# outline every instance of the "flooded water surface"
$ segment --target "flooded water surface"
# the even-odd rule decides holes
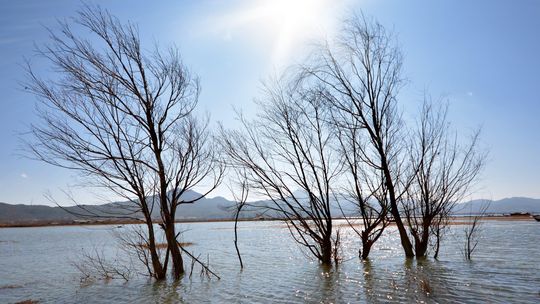
[[[30,299],[45,303],[346,303],[414,302],[419,303],[540,303],[540,223],[532,221],[489,221],[483,223],[483,237],[473,261],[465,261],[460,251],[463,226],[453,226],[444,243],[439,260],[427,259],[423,261],[407,260],[403,256],[395,229],[391,228],[373,249],[370,262],[361,262],[358,258],[359,240],[345,226],[341,232],[344,236],[342,255],[344,261],[337,267],[325,268],[302,253],[285,228],[278,222],[241,222],[239,230],[239,240],[245,266],[241,272],[233,243],[233,222],[180,224],[178,228],[185,231],[181,240],[195,243],[187,248],[210,263],[211,268],[221,276],[221,280],[202,278],[196,270],[191,278],[187,276],[179,282],[154,282],[142,276],[136,276],[127,282],[117,280],[80,283],[80,273],[73,265],[84,251],[99,249],[108,257],[123,257],[113,232],[131,229],[128,225],[121,228],[110,226],[80,226],[0,229],[0,303],[13,303]],[[191,267],[186,257],[186,268]]]

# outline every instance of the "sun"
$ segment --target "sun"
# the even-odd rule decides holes
[[[277,29],[279,33],[275,46],[274,54],[275,60],[279,60],[287,55],[295,43],[309,38],[315,35],[319,31],[323,31],[320,27],[324,8],[327,1],[323,0],[278,0],[269,2],[269,13],[271,18],[278,24]]]
[[[344,0],[261,0],[257,1],[250,1],[243,7],[238,9],[227,17],[226,28],[234,30],[240,28],[244,29],[248,28],[253,34],[266,33],[273,33],[272,37],[273,41],[272,59],[273,63],[278,64],[284,61],[294,51],[297,46],[302,45],[308,40],[315,38],[328,31],[334,18],[335,9]]]

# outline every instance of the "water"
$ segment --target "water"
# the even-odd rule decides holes
[[[277,222],[240,222],[239,238],[245,269],[241,272],[233,244],[233,222],[180,224],[179,228],[185,230],[182,240],[196,243],[186,249],[210,260],[210,267],[221,276],[221,280],[203,278],[197,273],[178,282],[166,282],[156,283],[139,275],[126,283],[120,280],[100,281],[90,284],[80,284],[80,273],[71,265],[80,256],[81,250],[100,249],[108,256],[123,255],[111,231],[119,229],[109,226],[85,226],[0,229],[0,303],[11,303],[31,299],[44,303],[264,303],[377,303],[384,302],[449,303],[540,303],[540,224],[533,221],[486,221],[483,226],[484,232],[479,249],[472,262],[464,261],[459,248],[461,242],[458,237],[462,232],[463,226],[453,226],[444,244],[440,260],[406,261],[399,246],[397,231],[391,227],[372,251],[371,262],[361,262],[357,257],[359,242],[349,229],[342,227],[344,262],[336,268],[324,268],[304,255],[290,237],[287,229]]]

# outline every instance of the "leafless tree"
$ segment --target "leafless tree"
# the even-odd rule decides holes
[[[351,220],[347,213],[342,211],[344,217],[350,225],[352,229],[360,238],[362,242],[362,247],[359,252],[359,256],[364,260],[368,258],[373,245],[379,238],[389,223],[387,219],[389,207],[387,188],[378,168],[376,168],[370,164],[370,160],[365,158],[366,144],[366,140],[363,136],[363,132],[356,119],[346,113],[339,113],[343,117],[333,117],[332,121],[336,127],[336,133],[339,144],[339,148],[344,164],[344,173],[347,177],[347,181],[344,186],[340,191],[339,202],[350,202],[356,210],[353,214],[361,217],[362,228],[358,229],[354,220]],[[338,203],[341,209],[342,203]]]
[[[490,205],[489,201],[485,201],[481,206],[477,214],[469,216],[469,220],[464,229],[464,245],[462,249],[462,253],[466,260],[471,260],[473,255],[477,248],[478,243],[479,243],[482,231],[481,222],[487,211]]]
[[[355,16],[347,21],[341,35],[335,43],[329,42],[321,46],[311,62],[307,63],[303,68],[305,77],[321,89],[326,105],[331,108],[334,117],[338,118],[337,125],[344,129],[343,133],[352,136],[358,151],[351,162],[354,166],[360,162],[365,166],[370,166],[368,170],[360,169],[356,172],[349,170],[352,175],[364,179],[362,183],[371,183],[371,190],[363,189],[352,191],[363,195],[356,195],[359,206],[366,205],[368,197],[378,201],[378,206],[387,207],[398,229],[403,249],[407,257],[414,257],[414,251],[405,226],[401,217],[399,206],[410,181],[407,165],[406,148],[407,143],[404,125],[397,103],[397,95],[404,82],[401,75],[402,63],[402,56],[392,34],[386,31],[382,25],[363,16]],[[347,149],[356,149],[348,142]]]
[[[135,225],[127,229],[129,230],[118,232],[113,230],[113,234],[120,242],[121,248],[126,252],[128,256],[134,256],[147,268],[147,272],[150,276],[154,276],[148,253],[150,247],[144,230],[141,226]],[[195,263],[201,267],[201,271],[205,273],[209,277],[212,275],[219,279],[221,278],[209,268],[209,263],[206,264],[193,254],[185,249],[186,246],[193,244],[189,242],[179,242],[178,245],[181,251],[185,253],[191,260],[191,272],[193,271]],[[159,256],[165,255],[164,265],[167,265],[170,254],[169,245],[166,243],[157,243],[156,248]],[[179,235],[183,232],[181,231],[176,234]]]
[[[431,232],[435,239],[435,241],[432,245],[433,249],[433,257],[438,260],[442,240],[448,231],[451,218],[451,212],[454,210],[452,209],[448,210],[445,210],[435,217],[431,228],[432,232]]]
[[[230,165],[245,170],[249,188],[264,196],[270,203],[263,207],[275,214],[286,222],[293,238],[322,263],[328,265],[332,264],[332,256],[334,252],[333,229],[331,206],[332,194],[332,184],[339,174],[340,166],[332,146],[332,133],[326,123],[328,114],[322,103],[321,97],[316,91],[304,87],[302,82],[297,82],[295,75],[291,77],[285,76],[280,80],[265,86],[264,97],[259,103],[261,110],[256,119],[251,122],[241,117],[243,128],[239,130],[222,130],[223,149],[228,155]]]
[[[29,142],[28,148],[36,158],[53,165],[78,171],[87,178],[89,186],[97,186],[129,201],[120,211],[107,216],[117,218],[143,218],[147,230],[146,236],[153,274],[156,279],[165,279],[168,263],[162,261],[155,248],[153,207],[159,208],[159,221],[168,244],[167,255],[171,258],[174,278],[179,278],[184,271],[182,255],[176,239],[175,216],[180,205],[195,203],[218,185],[223,173],[208,127],[208,119],[199,119],[193,113],[200,91],[199,81],[184,65],[177,50],[144,52],[141,45],[137,27],[131,23],[123,24],[109,13],[97,7],[85,6],[72,21],[60,22],[58,31],[50,30],[50,43],[38,49],[38,53],[50,62],[56,75],[51,79],[41,79],[29,63],[27,89],[39,98],[40,122],[32,126],[33,140]],[[187,200],[183,199],[183,193],[203,183],[208,187],[201,196]],[[77,27],[90,32],[92,39],[83,38],[76,33]]]
[[[245,207],[249,205],[247,201],[249,196],[249,188],[247,176],[245,170],[236,170],[238,171],[236,176],[238,187],[236,187],[240,189],[240,194],[238,195],[235,188],[231,186],[230,189],[234,199],[236,205],[231,206],[234,213],[234,243],[239,262],[242,270],[244,266],[238,245],[238,223],[239,217]]]
[[[219,280],[221,279],[221,277],[211,270],[209,264],[210,266],[209,256],[207,256],[207,261],[205,262],[201,261],[199,256],[196,257],[195,255],[187,250],[181,246],[180,245],[180,249],[191,258],[191,267],[190,276],[191,278],[194,269],[194,265],[197,264],[201,267],[201,276],[205,276],[209,278],[213,276]]]
[[[120,246],[119,247],[124,251],[126,255],[131,257],[134,260],[138,260],[145,268],[146,272],[141,274],[146,274],[151,277],[156,277],[153,267],[151,255],[152,249],[147,233],[147,229],[139,225],[133,225],[122,231],[113,230],[112,234],[118,242]],[[160,235],[155,237],[154,242],[154,250],[157,256],[162,257],[164,256],[164,265],[168,264],[169,257],[168,252],[164,253],[163,242],[162,236]],[[166,250],[168,246],[164,249]]]
[[[120,262],[116,259],[110,260],[106,258],[104,252],[96,247],[91,252],[83,251],[76,261],[73,262],[73,266],[81,273],[81,283],[84,283],[95,280],[103,280],[107,281],[116,279],[120,279],[125,281],[129,281],[133,275],[133,267],[129,264],[123,262]]]
[[[435,242],[439,245],[445,223],[449,222],[445,218],[449,216],[456,203],[463,199],[480,173],[485,161],[485,154],[480,151],[478,145],[479,132],[474,133],[469,143],[461,143],[458,137],[450,131],[451,126],[447,118],[447,106],[439,106],[429,101],[425,101],[410,153],[412,165],[415,169],[414,181],[407,191],[407,198],[403,204],[403,212],[415,245],[415,252],[417,257],[425,257],[430,242],[435,238]]]

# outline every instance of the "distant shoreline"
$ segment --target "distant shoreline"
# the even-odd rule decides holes
[[[80,221],[68,220],[63,221],[33,221],[27,222],[5,223],[0,223],[0,228],[19,228],[38,227],[61,226],[87,226],[110,225],[126,225],[145,224],[145,221],[129,220],[89,220],[84,222]],[[233,222],[234,219],[184,219],[175,221],[177,223],[195,223],[218,222]],[[237,221],[251,221],[255,222],[262,221],[279,221],[279,219],[251,219],[240,219]],[[155,221],[154,224],[159,224],[159,221]]]
[[[70,220],[64,221],[37,221],[8,223],[0,223],[0,228],[25,228],[34,227],[67,226],[88,226],[111,225],[127,225],[142,224],[145,222],[133,220],[94,220],[96,221],[89,220],[86,222]],[[487,215],[482,219],[486,220],[509,221],[534,221],[531,215]],[[183,219],[181,220],[177,220],[176,223],[200,223],[223,222],[233,222],[235,219]],[[471,216],[457,215],[452,217],[452,221],[449,225],[458,225],[467,224],[467,220]],[[247,218],[245,219],[239,219],[238,222],[251,222],[274,221],[281,221],[281,219],[276,219],[264,218],[260,219],[252,218]],[[344,219],[345,218],[337,217],[336,220]],[[155,223],[158,224],[157,220]]]

